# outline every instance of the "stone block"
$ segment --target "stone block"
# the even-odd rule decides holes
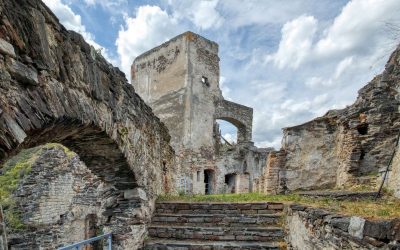
[[[385,244],[385,243],[378,240],[374,238],[368,236],[364,236],[363,241],[364,241],[376,247],[380,247],[379,248],[384,246]]]
[[[270,204],[268,205],[268,209],[281,210],[282,210],[284,206],[282,205],[284,204],[277,203],[275,204]]]
[[[15,50],[14,52],[14,48],[11,44],[4,40],[0,38],[0,53],[8,55],[14,58],[16,57]]]
[[[124,192],[124,198],[127,199],[136,199],[138,198],[142,200],[147,201],[147,195],[145,191],[143,189],[139,188],[134,188],[136,189],[126,190]]]
[[[38,80],[38,76],[36,70],[33,69],[18,61],[11,58],[7,61],[7,67],[12,77],[18,81],[25,84],[34,85],[38,85],[39,81]]]
[[[266,208],[273,209],[275,208],[269,208],[270,207],[268,206],[273,206],[277,204],[269,204],[271,205],[265,204],[255,204],[251,206],[251,209],[268,209]]]
[[[362,239],[363,237],[363,233],[364,229],[365,219],[356,216],[352,216],[350,219],[350,221],[348,229],[349,234],[357,238]]]
[[[388,239],[393,240],[400,242],[400,219],[394,219],[393,221],[392,219],[390,231],[388,233]]]
[[[364,230],[363,232],[364,236],[367,236],[382,240],[382,239],[386,239],[390,230],[391,226],[391,222],[389,221],[372,221],[366,220],[364,226]]]
[[[330,224],[334,227],[340,229],[345,232],[347,232],[349,227],[350,221],[350,217],[344,217],[342,218],[333,218],[330,220]]]
[[[291,206],[290,204],[290,208],[293,210],[298,211],[303,211],[308,207],[296,204],[292,204]]]

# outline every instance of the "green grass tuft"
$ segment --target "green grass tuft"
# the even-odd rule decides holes
[[[347,215],[355,215],[365,217],[371,219],[385,219],[400,218],[400,200],[388,195],[386,195],[380,199],[376,200],[370,199],[354,200],[356,201],[346,200],[342,200],[342,201],[331,198],[314,198],[302,196],[298,194],[278,195],[269,195],[258,193],[248,193],[246,194],[228,194],[206,195],[190,195],[176,196],[168,195],[160,196],[158,200],[161,201],[174,201],[197,202],[235,202],[240,203],[263,202],[280,202],[288,204],[294,203],[314,207],[322,208],[332,212]]]

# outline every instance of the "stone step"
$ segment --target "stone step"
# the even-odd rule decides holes
[[[283,209],[283,203],[264,202],[266,203],[200,203],[178,202],[157,202],[155,213],[184,214],[245,214],[269,214],[280,213]]]
[[[142,250],[207,250],[228,249],[232,250],[247,249],[251,250],[256,249],[265,249],[272,250],[285,249],[285,242],[248,242],[242,241],[238,242],[226,241],[204,241],[182,240],[171,240],[155,238],[147,241],[144,246]]]
[[[237,214],[230,215],[232,214],[165,214],[161,213],[155,215],[152,220],[152,224],[169,224],[167,225],[178,224],[184,226],[196,225],[204,227],[205,226],[247,226],[245,227],[254,226],[258,226],[277,225],[281,223],[282,217],[282,213],[270,214],[249,214],[245,215]]]
[[[199,227],[183,226],[161,225],[150,225],[148,229],[149,235],[152,237],[175,239],[209,240],[216,241],[260,241],[264,242],[269,241],[278,241],[283,240],[284,234],[282,228],[276,227],[244,227],[246,226],[238,227]]]

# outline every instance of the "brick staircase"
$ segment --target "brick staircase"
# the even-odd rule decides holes
[[[281,227],[283,205],[279,203],[206,203],[158,202],[156,206],[155,214],[149,227],[149,237],[146,241],[143,249],[177,249],[182,250],[193,249],[285,249],[285,244],[283,240],[284,233]]]

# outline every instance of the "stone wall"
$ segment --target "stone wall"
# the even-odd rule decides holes
[[[219,67],[218,44],[192,32],[185,32],[137,57],[132,64],[132,82],[138,92],[167,126],[169,128],[172,139],[172,145],[177,154],[176,162],[179,178],[177,182],[178,189],[184,192],[204,194],[208,185],[211,193],[236,192],[247,192],[252,190],[253,183],[252,179],[258,175],[265,159],[265,154],[259,152],[251,141],[252,137],[252,129],[253,109],[236,103],[224,100],[219,85]],[[223,152],[219,150],[220,136],[218,127],[215,123],[217,119],[226,120],[238,128],[238,144]],[[225,184],[225,175],[234,175],[233,188]]]
[[[105,182],[94,173],[89,170],[76,154],[70,152],[66,153],[64,148],[60,145],[51,145],[43,148],[37,158],[32,164],[31,171],[20,180],[16,191],[11,196],[19,210],[24,228],[9,234],[9,244],[12,249],[54,249],[80,241],[119,228],[124,231],[129,226],[125,220],[134,214],[129,220],[136,220],[136,233],[142,233],[146,231],[145,221],[151,216],[150,211],[141,203],[148,199],[144,190],[140,188],[133,189],[120,193],[116,187]],[[141,245],[142,238],[134,237],[128,239],[131,249]],[[120,235],[115,234],[113,239],[119,241]],[[112,216],[117,216],[118,220],[112,219]]]
[[[214,118],[219,119],[225,120],[231,123],[238,128],[237,136],[237,143],[245,142],[244,143],[251,141],[252,135],[253,109],[236,103],[225,100],[222,100],[217,103]]]
[[[203,147],[212,147],[212,138],[214,106],[214,99],[221,98],[221,92],[218,85],[219,79],[219,68],[218,45],[211,41],[191,32],[185,32],[137,57],[132,64],[132,82],[139,94],[154,109],[155,113],[169,127],[172,138],[172,144],[175,150],[190,149],[198,150]]]
[[[344,109],[330,111],[324,116],[298,126],[283,129],[284,136],[282,142],[282,149],[285,153],[285,163],[281,164],[280,173],[284,177],[283,182],[277,179],[276,170],[266,175],[266,179],[275,183],[280,183],[276,190],[266,192],[275,192],[285,187],[289,190],[310,189],[320,189],[337,187],[344,188],[355,185],[364,185],[374,189],[379,179],[379,173],[386,169],[392,156],[400,129],[399,100],[400,72],[400,49],[398,48],[391,56],[382,74],[377,76],[369,83],[359,91],[359,95],[355,103]],[[390,187],[395,188],[398,179],[396,165],[393,169]],[[272,169],[267,165],[267,173]]]
[[[168,190],[173,192],[175,187],[174,152],[169,145],[170,136],[167,129],[138,95],[127,81],[124,74],[110,64],[92,47],[85,42],[81,35],[65,29],[51,11],[40,0],[22,1],[0,0],[0,102],[0,162],[4,161],[24,148],[28,148],[50,142],[61,143],[76,152],[89,169],[108,185],[114,185],[120,194],[139,187],[145,191],[148,201],[141,202],[150,215],[156,196]],[[109,208],[108,215],[114,226],[110,228],[115,235],[115,248],[124,248],[135,249],[145,233],[144,226],[150,218],[146,216],[144,220],[133,219],[136,215],[129,205],[118,208]],[[122,210],[126,217],[117,216]]]
[[[7,234],[5,224],[4,216],[2,207],[0,207],[0,250],[6,250],[7,248]]]
[[[385,183],[387,188],[392,191],[394,196],[398,198],[400,198],[400,148],[399,150],[400,145],[398,145],[391,165],[387,176],[387,182]]]
[[[286,221],[287,241],[290,249],[379,249],[396,249],[400,248],[400,219],[375,221],[354,216],[350,217],[330,213],[324,210],[296,205],[292,205],[286,208]]]
[[[287,191],[285,173],[284,169],[285,171],[286,152],[282,150],[278,151],[272,151],[269,151],[266,157],[266,160],[262,166],[261,170],[258,176],[253,179],[255,186],[252,191],[263,193],[272,194],[284,193]]]
[[[336,176],[338,161],[335,146],[337,133],[335,129],[336,126],[334,118],[323,118],[314,120],[306,124],[284,129],[284,134],[282,144],[283,149],[287,152],[285,166],[285,175],[287,182],[287,188],[290,190],[316,188],[327,188],[336,186]]]

